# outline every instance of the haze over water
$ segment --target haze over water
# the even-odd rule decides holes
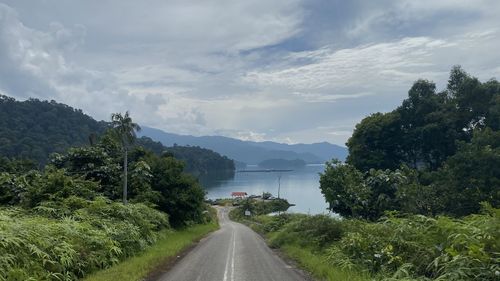
[[[317,214],[327,213],[327,205],[319,188],[319,173],[323,171],[325,166],[321,165],[307,165],[306,167],[289,172],[236,172],[234,178],[222,180],[206,180],[202,181],[207,191],[207,198],[212,199],[231,197],[231,192],[236,191],[246,192],[250,195],[260,195],[264,192],[270,192],[273,196],[277,197],[278,193],[278,179],[281,174],[281,180],[280,197],[287,199],[290,203],[297,204],[287,211],[291,212]],[[248,166],[246,170],[259,169],[255,166]]]

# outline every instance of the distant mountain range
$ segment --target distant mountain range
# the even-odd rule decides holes
[[[341,146],[325,142],[309,144],[287,144],[268,141],[262,142],[244,141],[232,138],[220,136],[202,136],[198,137],[189,135],[181,135],[170,133],[157,129],[143,126],[139,135],[149,137],[156,141],[161,142],[164,146],[183,145],[198,146],[213,150],[234,160],[248,164],[256,164],[265,160],[272,159],[285,159],[289,160],[302,159],[308,163],[323,163],[334,158],[345,160],[348,153],[346,148]]]

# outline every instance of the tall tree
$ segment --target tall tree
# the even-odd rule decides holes
[[[141,130],[139,125],[133,122],[127,111],[123,116],[121,113],[113,113],[111,117],[112,122],[111,123],[115,135],[120,142],[122,146],[124,152],[123,173],[124,173],[123,182],[123,203],[127,205],[127,183],[128,161],[128,149],[131,144],[135,141],[136,137],[136,132]]]

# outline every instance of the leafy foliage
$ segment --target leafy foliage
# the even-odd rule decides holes
[[[48,207],[32,212],[16,208],[0,209],[0,276],[0,280],[74,280],[89,272],[108,267],[144,248],[155,241],[157,230],[168,226],[168,220],[166,215],[140,204],[132,204],[125,206],[118,203],[113,203],[102,197],[94,201],[83,200],[81,207],[73,209],[64,203],[58,208]],[[61,210],[65,215],[58,219],[46,214],[59,214]]]
[[[0,171],[11,172],[27,171],[35,168],[34,166],[42,167],[51,160],[50,155],[54,153],[63,154],[70,148],[87,149],[83,145],[95,146],[98,142],[104,138],[110,139],[117,136],[108,130],[114,123],[98,122],[78,109],[52,101],[41,101],[37,99],[29,99],[25,101],[18,101],[8,96],[0,95]],[[188,146],[167,147],[146,137],[137,138],[137,146],[141,146],[154,152],[158,155],[162,155],[166,151],[172,152],[175,157],[187,163],[185,171],[197,176],[209,173],[214,174],[224,171],[223,177],[234,176],[234,164],[232,160],[208,149]],[[116,121],[131,120],[130,116],[124,115],[114,115],[116,128],[123,130]],[[128,135],[125,139],[119,138],[119,142],[124,141],[130,144],[135,137],[134,133]],[[132,127],[137,128],[135,122]],[[114,146],[119,145],[113,141]],[[115,153],[121,153],[116,149]],[[13,164],[16,168],[10,168]]]
[[[435,179],[431,186],[435,190],[439,191],[443,199],[444,211],[451,214],[462,215],[479,212],[480,208],[480,202],[487,202],[496,207],[500,206],[500,131],[493,131],[488,128],[482,131],[477,131],[470,143],[463,142],[459,144],[459,148],[456,154],[451,157],[446,161],[444,166],[432,175]]]
[[[66,105],[58,103],[54,101],[42,101],[35,99],[31,99],[21,102],[6,96],[0,95],[0,155],[10,158],[27,159],[31,159],[38,163],[46,163],[49,155],[55,152],[61,153],[70,147],[83,145],[89,142],[89,137],[101,134],[106,128],[105,122],[98,122],[86,115],[80,110],[74,109]]]
[[[437,93],[435,83],[425,80],[417,80],[408,92],[408,98],[396,109],[388,113],[376,113],[362,120],[356,127],[352,136],[348,141],[349,155],[347,161],[358,169],[364,171],[372,169],[397,169],[403,164],[413,168],[436,170],[440,167],[448,157],[456,153],[457,149],[457,141],[469,142],[473,135],[474,130],[480,130],[488,127],[495,131],[499,130],[500,121],[500,83],[494,79],[482,84],[477,78],[472,77],[458,66],[452,68],[446,90]]]
[[[169,152],[176,158],[185,162],[185,172],[195,175],[195,176],[211,174],[226,174],[233,177],[235,168],[234,161],[211,150],[195,146],[182,146],[174,145],[174,146],[166,148],[165,151]]]
[[[313,249],[315,256],[327,261],[331,265],[343,269],[369,273],[374,280],[497,280],[500,273],[500,243],[498,239],[500,228],[500,210],[484,204],[482,214],[469,216],[462,219],[453,219],[445,216],[434,218],[418,215],[402,217],[390,216],[377,222],[334,218],[322,215],[312,216],[292,214],[271,217],[267,216],[254,217],[255,225],[270,238],[271,245],[278,247],[296,246]]]
[[[160,200],[158,204],[159,209],[167,212],[170,216],[172,225],[179,226],[186,224],[200,222],[203,218],[202,212],[205,210],[204,200],[205,192],[196,180],[190,176],[182,173],[184,167],[183,163],[177,160],[168,154],[160,157],[151,154],[147,156],[146,161],[150,164],[153,177],[151,186],[152,190],[157,191],[160,195]]]
[[[431,215],[444,214],[456,216],[465,216],[479,211],[481,202],[487,202],[496,208],[500,207],[500,152],[499,118],[500,83],[494,80],[483,83],[468,74],[457,66],[452,69],[446,90],[437,93],[435,84],[426,80],[417,80],[408,92],[408,98],[396,109],[388,113],[376,113],[366,118],[358,124],[347,144],[350,152],[346,165],[334,160],[328,165],[320,180],[322,191],[332,210],[346,217],[359,217],[374,220],[380,218],[385,212],[394,210],[409,213]]]
[[[75,280],[90,272],[113,265],[123,258],[133,255],[154,242],[159,231],[170,226],[168,213],[173,225],[178,226],[211,220],[210,216],[205,214],[204,191],[193,177],[183,173],[184,165],[169,153],[159,156],[139,146],[129,147],[135,136],[124,132],[116,139],[116,128],[105,132],[99,139],[93,137],[91,146],[70,148],[66,153],[54,153],[44,169],[36,169],[29,161],[0,158],[0,205],[9,207],[0,207],[0,280]],[[130,164],[130,197],[133,204],[125,205],[113,201],[120,198],[120,184],[124,178],[120,172]],[[130,149],[130,159],[123,153],[123,145]],[[124,115],[125,121],[131,122],[130,116]]]

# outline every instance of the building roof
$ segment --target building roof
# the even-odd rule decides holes
[[[235,196],[240,197],[245,196],[248,194],[245,192],[233,192],[232,191],[231,196]]]

